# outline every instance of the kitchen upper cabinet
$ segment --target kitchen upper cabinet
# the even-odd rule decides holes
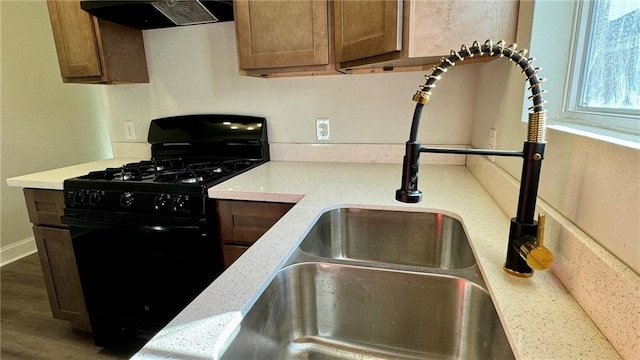
[[[371,69],[390,70],[401,68],[418,71],[423,65],[438,63],[441,56],[448,56],[451,50],[459,50],[462,43],[470,46],[475,39],[482,43],[487,39],[491,39],[495,42],[502,39],[508,44],[515,42],[519,2],[510,0],[450,1],[389,0],[381,1],[357,0],[334,0],[334,23],[336,68],[355,71],[363,69],[370,73]]]
[[[334,2],[335,46],[335,62],[344,62],[379,55],[402,50],[402,0],[362,1],[347,0]]]
[[[125,83],[149,83],[142,33],[141,30],[97,19],[84,11],[80,7],[79,1],[56,0],[48,0],[47,3],[61,75],[65,83],[98,83],[102,84]]]
[[[234,4],[236,32],[240,72],[245,75],[262,76],[266,77],[286,74],[291,75],[307,75],[335,73],[330,49],[329,4],[327,0],[236,0]]]
[[[54,318],[70,321],[72,328],[87,331],[91,331],[90,325],[83,294],[69,230],[60,220],[64,207],[64,201],[63,192],[58,190],[24,189],[24,194],[30,220],[33,224],[33,231],[52,313]]]

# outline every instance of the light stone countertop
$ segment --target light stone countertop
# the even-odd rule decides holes
[[[323,212],[340,207],[352,207],[414,211],[438,211],[457,218],[462,221],[517,359],[620,359],[618,354],[556,277],[550,271],[539,271],[530,279],[517,278],[506,274],[502,269],[506,250],[510,216],[504,213],[465,166],[421,165],[420,188],[423,192],[423,201],[418,204],[405,204],[395,201],[394,194],[400,183],[401,165],[383,164],[285,162],[272,161],[210,188],[210,198],[265,201],[298,202],[295,206],[240,258],[143,348],[133,359],[216,359],[223,349],[230,334]]]
[[[92,171],[103,170],[108,167],[119,167],[125,164],[145,160],[140,158],[110,158],[112,159],[99,160],[91,162],[60,168],[15,177],[6,179],[8,186],[15,187],[63,190],[63,184],[64,180],[75,177],[84,175]]]
[[[550,271],[538,271],[531,280],[509,276],[502,270],[511,214],[506,215],[465,166],[439,165],[420,165],[420,188],[423,192],[423,201],[418,204],[405,204],[395,201],[394,194],[400,183],[401,166],[386,164],[291,162],[271,161],[209,189],[210,198],[245,200],[289,202],[297,204],[239,259],[146,345],[133,359],[216,359],[229,335],[323,212],[340,207],[353,207],[413,211],[439,211],[462,221],[517,359],[620,359],[618,354],[556,277]],[[139,158],[113,158],[7,179],[8,186],[62,190],[65,179],[86,174],[91,171],[143,160]]]

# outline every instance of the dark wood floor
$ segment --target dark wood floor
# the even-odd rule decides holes
[[[52,318],[40,264],[36,253],[0,268],[0,289],[1,293],[0,302],[0,360],[29,359],[127,359],[127,355],[110,352],[94,346],[91,334],[71,329],[67,321]]]

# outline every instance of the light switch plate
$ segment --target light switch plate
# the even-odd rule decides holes
[[[124,121],[125,139],[128,140],[136,140],[135,126],[134,121]]]

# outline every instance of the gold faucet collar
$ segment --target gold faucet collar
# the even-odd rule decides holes
[[[530,112],[528,115],[528,129],[527,140],[528,142],[545,143],[546,141],[546,127],[547,111],[541,111],[539,112]]]
[[[429,94],[424,91],[420,90],[418,90],[414,95],[412,99],[414,101],[419,103],[423,105],[425,105],[428,103],[429,99]]]

